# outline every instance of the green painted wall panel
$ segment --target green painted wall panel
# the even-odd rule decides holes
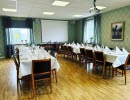
[[[82,24],[82,20],[78,20],[77,22],[76,20],[76,42],[81,43],[82,43],[82,34],[83,36],[82,27],[83,27]]]
[[[4,57],[5,55],[5,53],[4,50],[5,52],[4,47],[4,35],[2,23],[2,17],[0,17],[0,53],[1,53],[0,57]]]
[[[69,21],[68,24],[68,43],[72,43],[74,41],[75,43],[76,39],[76,34],[75,36],[76,32],[76,22],[74,21]]]
[[[42,35],[41,22],[40,20],[35,21],[34,19],[33,24],[33,31],[34,37],[34,41],[37,45],[37,43],[41,43],[42,41],[42,36],[41,38]]]
[[[101,43],[110,47],[116,48],[114,47],[117,46],[120,48],[122,48],[123,47],[130,51],[130,38],[129,40],[130,34],[130,6],[126,6],[128,7],[125,7],[114,10],[104,13],[101,15]],[[111,38],[111,23],[118,22],[120,22],[123,21],[125,22],[124,36],[124,40],[122,41],[112,41]]]

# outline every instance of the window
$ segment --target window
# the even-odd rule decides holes
[[[91,20],[87,20],[85,21],[84,32],[84,43],[93,43],[94,37],[94,19],[89,19]]]
[[[22,44],[30,43],[30,29],[28,28],[9,28],[10,38],[10,43],[13,44],[21,44],[24,43]]]

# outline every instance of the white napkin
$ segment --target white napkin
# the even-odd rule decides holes
[[[77,45],[78,47],[82,47],[81,46],[78,42]]]
[[[104,50],[104,45],[102,43],[101,48],[103,48]]]
[[[104,53],[108,53],[113,52],[106,46],[104,50]]]
[[[81,46],[84,47],[86,46],[82,43]]]
[[[70,42],[68,45],[69,46],[71,46]]]
[[[119,54],[123,54],[121,50],[116,46],[116,53]]]
[[[97,50],[97,48],[98,47],[94,46],[94,50]]]
[[[73,44],[75,44],[74,40],[72,43]]]
[[[122,53],[124,54],[128,54],[128,51],[126,49],[122,48]]]
[[[66,44],[65,42],[64,46],[68,45]]]
[[[76,44],[73,44],[72,47],[76,47]]]
[[[98,44],[97,46],[97,50],[101,51],[102,50],[100,46]]]

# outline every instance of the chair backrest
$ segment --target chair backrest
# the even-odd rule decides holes
[[[66,46],[64,46],[64,50],[67,51],[68,51],[68,47]]]
[[[85,56],[85,49],[84,48],[80,48],[80,54]]]
[[[73,52],[72,47],[70,46],[68,46],[68,50],[69,52]]]
[[[32,60],[32,73],[34,76],[37,75],[49,75],[50,78],[51,74],[51,59],[49,58],[50,59],[36,60]]]
[[[64,50],[64,46],[62,44],[61,46],[61,50]]]
[[[13,60],[15,64],[17,72],[19,69],[19,64],[15,55],[12,55]]]
[[[94,53],[95,57],[95,61],[97,62],[101,62],[104,63],[105,59],[104,57],[104,53],[100,51],[95,51]]]
[[[19,54],[19,49],[17,48],[16,47],[15,52],[16,58],[18,62],[19,66],[20,65],[20,61]]]
[[[128,67],[126,66],[130,66],[130,55],[129,53],[125,62],[125,66]]]
[[[94,58],[93,55],[93,50],[87,49],[86,50],[86,57],[89,59],[93,59]]]

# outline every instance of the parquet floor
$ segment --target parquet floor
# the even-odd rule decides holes
[[[47,88],[43,86],[38,87],[37,92],[37,96],[35,97],[33,97],[30,90],[26,90],[26,89],[20,91],[19,95],[17,94],[16,83],[16,73],[15,66],[12,60],[10,59],[1,59],[0,62],[0,100],[130,100],[130,74],[128,71],[127,74],[127,85],[124,85],[124,77],[118,74],[118,76],[116,76],[112,79],[113,78],[108,78],[102,79],[101,75],[97,74],[92,74],[91,70],[87,71],[83,66],[81,66],[77,63],[72,62],[59,56],[57,58],[59,63],[61,67],[58,72],[58,83],[56,84],[55,80],[52,80],[52,87],[53,91],[52,94],[49,94],[49,88]]]

